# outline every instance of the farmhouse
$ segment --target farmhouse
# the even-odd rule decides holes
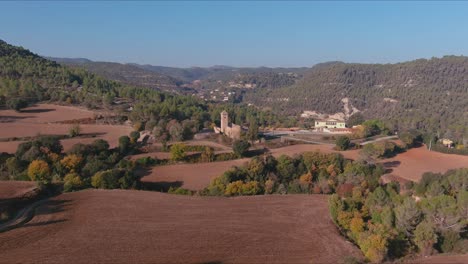
[[[242,127],[233,123],[232,122],[232,126],[228,125],[229,118],[228,117],[228,113],[224,110],[221,114],[221,127],[216,127],[214,128],[215,132],[219,134],[223,134],[232,139],[236,140],[240,139]]]
[[[326,120],[315,120],[315,128],[345,128],[346,126],[345,122],[343,121],[338,120],[334,119],[328,119]]]

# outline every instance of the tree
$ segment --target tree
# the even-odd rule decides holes
[[[202,152],[201,154],[201,158],[200,158],[202,162],[212,162],[214,160],[215,156],[212,148],[206,146]]]
[[[336,139],[336,146],[338,150],[342,150],[343,151],[349,149],[349,148],[351,144],[349,137],[345,136],[341,136]]]
[[[461,217],[457,209],[457,202],[454,197],[447,195],[441,195],[432,197],[425,199],[421,202],[421,206],[426,218],[433,227],[439,232],[443,232],[447,230],[453,230],[457,232],[460,232],[464,225],[461,221]]]
[[[248,130],[247,135],[247,139],[251,141],[254,141],[258,139],[258,125],[255,119],[253,117],[250,121],[249,129]]]
[[[433,250],[433,246],[437,241],[437,236],[432,225],[428,222],[421,222],[416,228],[414,234],[414,241],[423,256],[426,256],[431,254]]]
[[[235,140],[233,144],[233,152],[239,157],[244,157],[249,148],[250,147],[250,143],[244,140]]]
[[[416,227],[422,219],[422,215],[421,211],[412,197],[406,197],[401,205],[396,206],[394,212],[395,212],[396,226],[400,231],[404,232],[406,236],[410,236],[413,232]]]
[[[74,172],[79,166],[82,161],[82,158],[74,154],[70,154],[66,156],[60,161],[60,164],[69,170],[69,171]]]
[[[352,127],[357,125],[361,125],[365,120],[363,114],[359,112],[350,116],[347,121],[347,125],[348,127]]]
[[[170,156],[171,160],[175,161],[179,161],[184,160],[186,156],[185,151],[185,144],[179,143],[175,143],[177,144],[173,144],[170,149]]]
[[[8,100],[6,103],[8,108],[12,109],[18,112],[22,110],[20,109],[27,107],[28,105],[27,101],[24,100],[20,98],[15,98]]]
[[[28,167],[28,176],[29,176],[31,180],[41,182],[45,184],[46,184],[50,183],[52,178],[51,175],[49,166],[45,161],[39,160],[33,160]]]
[[[121,136],[119,139],[119,149],[121,154],[126,154],[128,152],[130,145],[130,138],[127,136]]]
[[[136,131],[132,131],[130,134],[130,140],[132,144],[135,144],[138,140],[140,137],[140,132]]]
[[[168,131],[172,141],[182,141],[183,139],[183,133],[184,131],[182,125],[176,120],[171,120],[167,125],[166,130]]]

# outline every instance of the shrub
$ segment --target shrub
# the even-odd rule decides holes
[[[81,132],[81,128],[79,124],[73,124],[69,129],[69,136],[71,137],[75,137],[79,136]]]
[[[28,106],[28,102],[20,98],[15,98],[8,100],[6,103],[7,107],[14,110],[18,112],[23,108],[27,107]]]
[[[170,187],[168,191],[168,193],[172,194],[183,195],[193,195],[193,191],[179,187],[178,188]]]
[[[107,189],[112,189],[119,188],[119,181],[118,183],[119,177],[119,172],[115,170],[108,170],[104,171],[101,171],[96,173],[91,179],[91,185],[96,188]]]
[[[250,143],[244,140],[238,140],[233,143],[233,151],[238,157],[242,157],[245,156],[245,155],[248,150],[250,146]]]
[[[175,143],[177,144],[173,144],[170,149],[170,159],[174,161],[180,161],[184,160],[186,156],[185,151],[185,145],[181,143]]]
[[[125,154],[129,151],[130,143],[130,138],[127,136],[121,136],[119,139],[119,149],[121,154]]]
[[[336,148],[343,151],[349,149],[350,145],[351,147],[351,142],[349,138],[350,137],[345,136],[341,136],[337,138],[335,144],[336,142]]]

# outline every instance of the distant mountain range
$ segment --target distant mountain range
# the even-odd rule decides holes
[[[176,89],[182,86],[188,87],[194,81],[230,81],[245,75],[272,73],[280,74],[281,73],[292,73],[300,75],[308,70],[308,68],[270,68],[266,67],[250,68],[239,68],[220,65],[209,67],[198,67],[182,68],[147,65],[143,65],[132,63],[125,64],[110,62],[98,62],[83,58],[66,58],[46,57],[47,59],[55,61],[58,63],[74,67],[82,67],[92,72],[103,76],[107,78],[131,84],[154,88],[159,88],[165,90]]]

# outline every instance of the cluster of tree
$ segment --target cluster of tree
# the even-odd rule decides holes
[[[372,163],[373,162],[377,159],[387,158],[392,157],[401,152],[405,150],[404,149],[393,142],[384,140],[386,141],[380,141],[373,143],[371,143],[364,145],[359,153],[362,159]]]
[[[323,193],[327,194],[342,190],[348,182],[361,183],[367,186],[377,186],[379,177],[383,174],[384,170],[380,165],[367,164],[363,162],[354,162],[344,159],[341,154],[325,154],[318,152],[308,152],[297,156],[291,157],[284,155],[276,158],[271,155],[253,158],[246,166],[233,168],[222,175],[214,179],[203,192],[208,195],[244,195],[282,193]]]
[[[412,253],[418,252],[425,256],[435,251],[442,252],[466,252],[467,248],[468,206],[468,169],[460,169],[458,170],[450,171],[443,175],[430,173],[424,174],[422,180],[406,193],[400,193],[400,185],[394,182],[381,186],[369,185],[357,182],[349,185],[346,192],[338,193],[331,196],[329,200],[330,213],[334,222],[342,230],[344,234],[358,245],[368,260],[375,262],[380,262],[386,259],[396,259]]]
[[[120,138],[118,147],[113,149],[109,149],[109,144],[105,140],[99,139],[88,145],[79,143],[75,145],[66,153],[63,152],[63,148],[58,138],[53,136],[43,136],[33,140],[20,144],[15,154],[2,153],[0,156],[0,174],[2,179],[7,180],[29,180],[36,181],[47,186],[51,184],[62,184],[65,191],[77,190],[88,187],[103,188],[137,188],[139,184],[139,179],[132,172],[136,164],[123,158],[127,153],[133,149],[136,143],[134,140],[135,134],[133,134],[133,140],[126,136]]]
[[[305,110],[311,110],[328,113],[340,113],[344,111],[341,99],[348,98],[350,103],[355,107],[363,111],[362,114],[367,118],[378,118],[385,121],[392,130],[400,130],[418,129],[429,132],[439,132],[444,133],[450,130],[456,139],[468,136],[468,119],[464,118],[468,105],[468,93],[465,76],[468,68],[468,57],[447,56],[442,58],[435,58],[428,60],[422,59],[409,62],[394,64],[358,64],[332,63],[311,69],[299,80],[293,86],[271,89],[263,89],[248,91],[243,96],[244,102],[252,103],[260,107],[272,107],[275,112],[296,115]]]

